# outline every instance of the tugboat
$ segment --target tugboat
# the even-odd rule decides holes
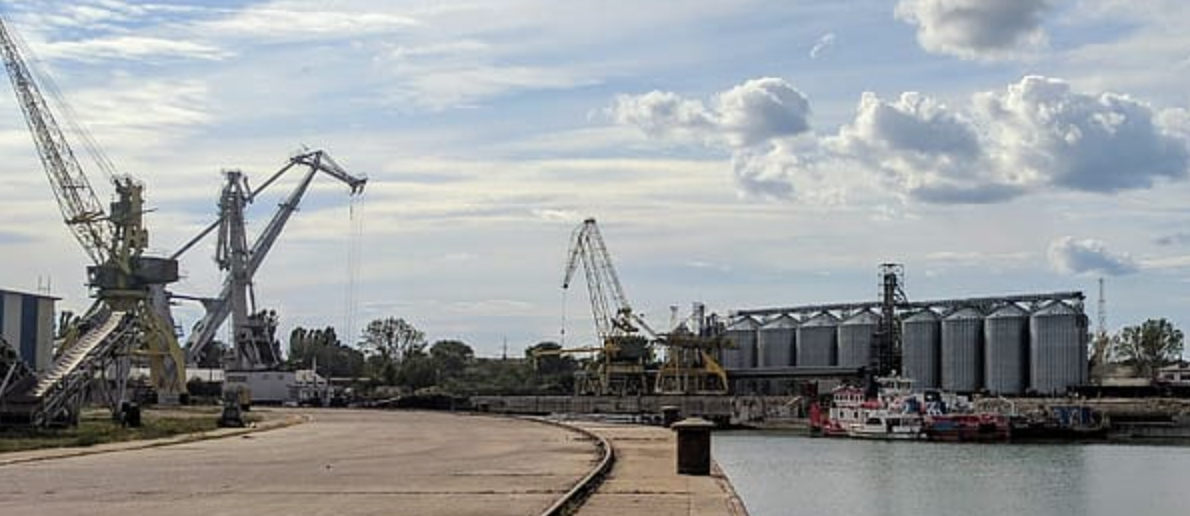
[[[926,438],[923,429],[922,407],[920,401],[910,393],[912,380],[894,376],[877,379],[879,387],[877,397],[868,399],[864,390],[853,386],[843,386],[832,391],[830,410],[824,418],[819,410],[811,409],[811,429],[825,436],[886,440],[916,440]]]
[[[832,391],[829,410],[824,415],[817,405],[811,407],[811,435],[888,440],[919,440],[973,442],[1003,442],[1010,438],[1013,428],[1009,414],[993,408],[971,405],[966,400],[955,395],[934,390],[918,394],[912,392],[913,380],[895,376],[876,378],[878,388],[876,397],[869,398],[863,389],[852,386],[843,386]]]
[[[1014,411],[1008,402],[1008,413],[977,405],[973,410],[955,411],[950,410],[958,403],[948,403],[945,394],[939,391],[928,391],[924,393],[926,401],[925,431],[929,440],[955,442],[1001,442],[1008,441],[1012,434],[1011,415]]]

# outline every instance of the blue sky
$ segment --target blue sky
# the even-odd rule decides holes
[[[485,355],[557,337],[564,313],[560,283],[569,232],[586,216],[598,217],[632,303],[659,327],[669,319],[669,306],[704,301],[712,310],[873,299],[877,263],[904,262],[909,296],[916,299],[1084,289],[1093,303],[1096,277],[1107,276],[1111,327],[1163,316],[1190,327],[1190,215],[1184,201],[1190,193],[1190,34],[1190,8],[1178,1],[1066,0],[741,1],[457,2],[358,1],[166,2],[0,0],[0,13],[28,42],[117,167],[147,182],[154,248],[171,252],[212,218],[222,169],[237,168],[262,179],[302,145],[326,149],[347,169],[371,178],[361,205],[363,235],[357,323],[387,315],[406,317],[434,338],[463,338]],[[82,253],[63,227],[11,93],[0,97],[0,247],[0,286],[33,290],[38,276],[51,276],[64,308],[86,307]],[[284,326],[346,326],[350,218],[345,188],[326,179],[318,182],[257,278],[257,298],[280,312]],[[181,292],[212,295],[220,282],[207,244],[184,257]],[[569,343],[580,344],[592,331],[582,288],[565,295]],[[252,230],[264,225],[285,185],[255,207]],[[179,318],[188,326],[199,315],[196,307],[180,307]],[[112,192],[97,170],[90,177],[103,197]]]

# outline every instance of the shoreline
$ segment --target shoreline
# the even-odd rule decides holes
[[[623,424],[584,420],[565,420],[556,423],[596,435],[608,442],[615,457],[610,469],[590,495],[572,514],[580,516],[621,516],[625,514],[648,514],[652,516],[687,515],[710,516],[748,516],[747,508],[726,473],[717,462],[713,462],[711,474],[706,476],[678,475],[676,471],[676,434],[668,428],[634,424]]]

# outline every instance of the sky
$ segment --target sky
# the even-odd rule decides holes
[[[594,328],[584,288],[560,289],[571,231],[588,216],[597,219],[632,306],[657,327],[668,325],[671,307],[703,302],[714,311],[877,299],[879,263],[904,263],[910,300],[1082,290],[1095,321],[1098,278],[1105,277],[1109,330],[1161,316],[1190,329],[1190,49],[1190,5],[1180,0],[1063,0],[579,1],[246,1],[0,0],[0,15],[24,40],[117,169],[146,183],[152,250],[171,254],[214,218],[223,170],[240,169],[258,184],[303,146],[325,150],[350,172],[370,178],[360,199],[329,177],[319,178],[256,277],[256,301],[279,312],[284,335],[295,326],[335,326],[341,335],[355,335],[369,319],[402,316],[434,339],[462,339],[486,357],[563,337],[566,346],[589,344]],[[49,280],[64,309],[86,309],[85,254],[64,226],[13,95],[0,93],[0,288],[33,291]],[[221,282],[210,240],[182,256],[183,279],[172,291],[214,296]],[[264,226],[294,178],[272,187],[249,211],[250,235]],[[174,315],[188,332],[202,308],[182,303]],[[88,174],[102,200],[114,192],[99,168]]]

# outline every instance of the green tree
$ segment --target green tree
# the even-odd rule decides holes
[[[396,384],[414,391],[436,385],[438,376],[434,361],[425,353],[408,356],[400,362],[396,369]]]
[[[457,340],[441,340],[434,343],[429,349],[429,354],[435,368],[439,380],[453,378],[459,375],[474,358],[474,351],[469,345]]]
[[[379,355],[390,361],[398,362],[411,356],[422,354],[426,345],[425,334],[410,323],[401,318],[388,317],[371,321],[363,331],[361,347],[365,350]]]
[[[1183,333],[1163,317],[1162,319],[1150,319],[1138,326],[1125,327],[1119,335],[1116,352],[1122,358],[1136,367],[1139,373],[1148,378],[1154,378],[1159,368],[1180,359],[1183,349]]]
[[[340,341],[333,327],[322,329],[309,329],[298,327],[291,332],[289,343],[289,361],[292,366],[308,368],[317,364],[319,373],[327,376],[355,378],[361,376],[364,370],[364,357],[362,352],[344,344]]]
[[[386,385],[400,385],[418,388],[424,383],[428,373],[429,381],[432,386],[434,373],[432,364],[423,364],[421,359],[426,357],[426,342],[424,333],[402,318],[390,317],[371,321],[363,331],[361,338],[361,347],[369,354],[368,361],[372,376]]]

